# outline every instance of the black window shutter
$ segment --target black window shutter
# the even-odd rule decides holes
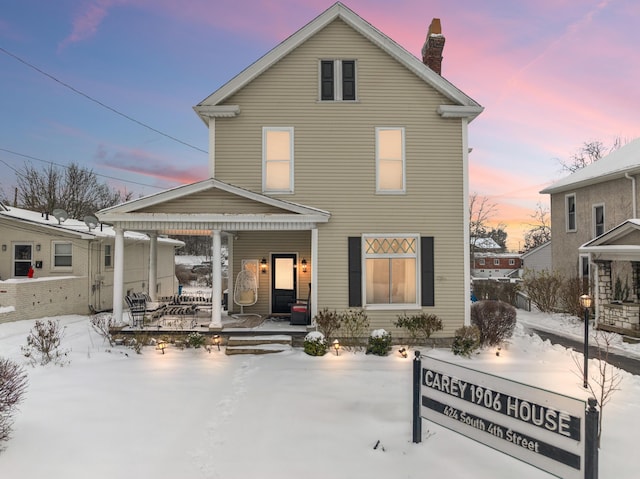
[[[343,100],[356,100],[355,77],[355,61],[350,60],[348,61],[342,61],[342,82]]]
[[[361,256],[361,237],[348,237],[348,263],[349,303],[349,307],[362,307],[362,279]]]
[[[434,306],[435,302],[434,295],[434,237],[421,237],[421,288],[422,306]]]
[[[334,61],[321,61],[321,100],[334,100]]]

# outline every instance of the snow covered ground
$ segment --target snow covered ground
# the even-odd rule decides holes
[[[223,351],[168,348],[165,355],[148,346],[140,356],[125,347],[108,348],[90,328],[87,316],[55,317],[67,327],[63,347],[71,349],[69,366],[26,367],[30,380],[26,397],[15,417],[13,436],[0,456],[0,477],[16,479],[238,478],[444,478],[548,478],[553,476],[425,420],[422,444],[411,443],[411,360],[401,358],[395,350],[386,358],[343,352],[318,358],[307,356],[299,349],[267,356],[226,356]],[[498,358],[492,348],[469,359],[454,357],[447,349],[426,349],[422,353],[581,399],[587,398],[569,350],[527,334],[521,324],[533,324],[580,337],[581,323],[577,319],[520,312],[517,332]],[[638,478],[635,456],[640,425],[640,378],[621,371],[621,387],[604,410],[604,423],[600,462],[600,478]],[[20,350],[34,321],[0,324],[0,355],[24,363]],[[618,345],[630,354],[640,355],[640,346]]]

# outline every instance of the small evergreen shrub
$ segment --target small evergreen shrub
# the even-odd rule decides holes
[[[367,336],[367,331],[369,327],[369,320],[363,309],[351,309],[339,315],[341,335],[341,342],[346,350],[351,351],[360,351],[364,349],[364,343]]]
[[[318,330],[324,334],[325,338],[332,338],[340,327],[340,317],[336,311],[329,311],[328,308],[324,308],[316,314],[314,318],[318,328]]]
[[[468,357],[480,347],[480,332],[477,326],[464,326],[456,330],[455,333],[452,345],[452,350],[453,354]]]
[[[408,334],[412,345],[422,344],[431,337],[431,335],[435,332],[443,329],[442,320],[437,316],[433,314],[429,314],[425,312],[421,312],[421,313],[410,316],[403,314],[397,317],[398,318],[394,323],[395,327],[405,330]]]
[[[304,343],[304,350],[306,354],[313,356],[323,356],[327,351],[328,347],[327,342],[323,333],[319,331],[312,331],[305,336]]]
[[[496,346],[512,336],[516,322],[516,311],[514,307],[506,303],[492,300],[475,302],[471,307],[471,323],[479,329],[481,346]]]
[[[27,386],[27,375],[23,368],[9,359],[0,358],[0,444],[9,439],[13,422],[12,417],[18,404],[21,402]]]
[[[64,336],[64,331],[65,327],[61,327],[59,321],[48,320],[46,321],[36,320],[34,326],[27,337],[27,345],[21,347],[23,355],[35,366],[36,364],[45,365],[51,362],[52,363],[62,366],[70,362],[67,358],[69,351],[61,349],[61,343]]]
[[[199,348],[204,345],[206,340],[205,336],[198,332],[192,332],[187,335],[187,346],[195,348]]]
[[[381,356],[386,356],[391,348],[391,344],[392,338],[390,333],[383,329],[379,329],[372,331],[369,337],[368,342],[366,353]]]

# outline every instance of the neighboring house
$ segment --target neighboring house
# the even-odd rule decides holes
[[[548,241],[523,253],[521,257],[522,259],[522,265],[525,271],[529,271],[538,273],[544,271],[551,272],[553,268],[552,266],[551,241]]]
[[[449,336],[469,318],[468,158],[467,125],[484,109],[439,74],[444,42],[438,19],[430,25],[421,61],[342,4],[338,2],[194,107],[209,131],[209,179],[176,188],[101,211],[98,216],[121,232],[136,228],[160,233],[203,234],[212,235],[213,296],[220,296],[220,251],[223,240],[228,246],[230,284],[244,267],[258,272],[256,303],[245,307],[243,312],[287,316],[293,299],[311,297],[311,315],[324,308],[341,311],[351,308],[365,308],[371,327],[392,329],[397,315],[427,312],[440,316],[445,324],[441,336]],[[221,306],[214,300],[210,328],[221,329]],[[115,291],[114,312],[122,309],[121,291]],[[231,312],[241,309],[229,298]],[[116,241],[116,269],[120,250]]]
[[[504,278],[511,277],[516,278],[520,277],[520,271],[522,267],[522,259],[520,254],[516,253],[475,253],[474,258],[474,263],[471,275],[475,278]]]
[[[85,222],[71,219],[60,222],[53,215],[5,206],[0,203],[0,322],[68,314],[87,314],[91,311],[111,309],[113,304],[114,254],[115,233],[112,228],[89,220]],[[150,246],[149,236],[128,231],[124,239],[125,273],[126,281],[123,286],[128,291],[148,291]],[[182,246],[182,242],[162,238],[157,241],[157,271],[156,292],[163,295],[172,295],[177,289],[174,268],[174,250]]]
[[[596,314],[599,327],[626,332],[640,333],[639,317],[640,255],[640,237],[637,206],[639,198],[637,181],[640,177],[640,139],[636,139],[608,155],[540,191],[551,196],[552,261],[553,269],[569,277],[579,276],[584,280],[586,293],[590,286],[591,293],[596,299]]]
[[[489,237],[471,237],[470,243],[472,250],[479,253],[494,252],[501,252],[503,249],[493,238]]]

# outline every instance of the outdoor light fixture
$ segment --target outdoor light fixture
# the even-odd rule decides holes
[[[334,349],[336,353],[336,355],[339,355],[339,351],[340,345],[338,339],[335,339],[332,344],[333,344]]]
[[[7,246],[8,245],[4,244],[2,246],[2,251],[6,251],[7,250]]]
[[[41,246],[40,244],[36,244],[36,251],[40,251],[41,250]]]
[[[167,345],[166,341],[162,340],[161,340],[157,343],[156,348],[157,350],[161,350],[163,355],[165,354],[164,350],[166,349]]]
[[[407,358],[408,356],[408,352],[406,348],[404,347],[403,347],[398,351],[403,358]]]
[[[501,348],[502,347],[498,347],[495,354],[497,355],[495,356],[500,356]]]
[[[580,296],[580,303],[584,310],[584,339],[583,354],[584,356],[583,385],[584,388],[588,388],[588,359],[589,353],[588,346],[589,332],[588,334],[589,314],[589,310],[592,304],[592,298],[587,294],[583,294],[585,295]]]
[[[213,337],[213,341],[214,343],[217,347],[220,352],[220,347],[221,339],[220,335],[214,335]]]
[[[303,274],[307,272],[307,263],[306,259],[302,259],[301,264]]]
[[[266,258],[263,257],[260,263],[261,272],[264,274],[266,274],[267,266],[267,262]]]

